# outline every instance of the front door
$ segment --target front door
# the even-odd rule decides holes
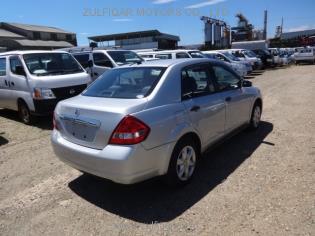
[[[182,99],[192,125],[199,134],[202,140],[203,145],[208,145],[224,135],[225,115],[225,101],[216,93],[214,84],[208,65],[200,64],[185,68],[182,72]]]
[[[0,108],[9,108],[8,105],[10,94],[11,93],[9,85],[9,76],[7,72],[7,58],[3,57],[4,58],[0,58]]]
[[[104,73],[105,71],[110,69],[113,68],[113,65],[109,58],[103,53],[101,52],[93,52],[93,63],[94,61],[93,70],[93,74],[92,79],[94,80]]]
[[[217,64],[212,66],[215,77],[217,88],[222,99],[224,99],[226,106],[226,119],[225,129],[226,133],[227,133],[247,122],[249,118],[250,100],[250,96],[245,93],[244,89],[240,84],[241,79],[229,68],[225,66]]]

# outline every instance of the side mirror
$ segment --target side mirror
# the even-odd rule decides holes
[[[25,70],[24,70],[23,66],[19,65],[18,64],[15,68],[15,73],[19,75],[26,76]]]
[[[93,61],[91,60],[88,61],[88,66],[89,68],[93,67]]]
[[[243,80],[242,82],[242,86],[245,87],[252,87],[252,82],[247,80]]]

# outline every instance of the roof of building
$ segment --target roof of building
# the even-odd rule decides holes
[[[0,39],[1,37],[10,38],[24,38],[24,36],[16,34],[12,32],[8,31],[4,29],[1,29],[0,27]]]
[[[156,36],[176,41],[180,41],[180,39],[178,36],[162,33],[160,31],[156,30],[149,30],[145,31],[140,31],[123,33],[106,35],[92,36],[87,38],[96,42],[108,41],[117,40],[127,39],[134,38],[148,37],[152,36]]]
[[[74,46],[70,43],[65,41],[51,41],[37,40],[19,39],[14,41],[16,42],[22,46],[37,47],[72,47]]]
[[[297,37],[302,36],[311,36],[315,35],[315,29],[308,29],[310,30],[296,31],[292,32],[288,32],[282,33],[281,38],[284,39],[288,39]]]
[[[54,27],[46,26],[35,25],[25,24],[17,23],[1,22],[2,24],[12,26],[21,29],[29,31],[47,32],[52,33],[62,33],[73,34],[72,32],[66,31],[62,29]]]
[[[0,56],[11,55],[20,55],[36,53],[65,53],[65,52],[54,50],[55,51],[47,50],[14,50],[16,51],[11,51],[0,53]]]

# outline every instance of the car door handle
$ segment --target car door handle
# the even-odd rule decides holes
[[[13,82],[10,83],[12,84],[10,85],[15,86],[15,83]]]
[[[229,102],[233,99],[230,97],[226,97],[225,100],[227,102]]]
[[[200,110],[200,106],[193,106],[190,110],[190,111],[194,112],[198,112],[196,111]]]

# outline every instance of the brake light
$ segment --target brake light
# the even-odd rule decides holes
[[[150,128],[144,123],[138,119],[132,116],[126,116],[118,125],[113,132],[110,139],[109,144],[131,145],[139,143],[145,140],[150,132]]]
[[[58,122],[56,121],[55,112],[53,114],[53,129],[59,130]]]

